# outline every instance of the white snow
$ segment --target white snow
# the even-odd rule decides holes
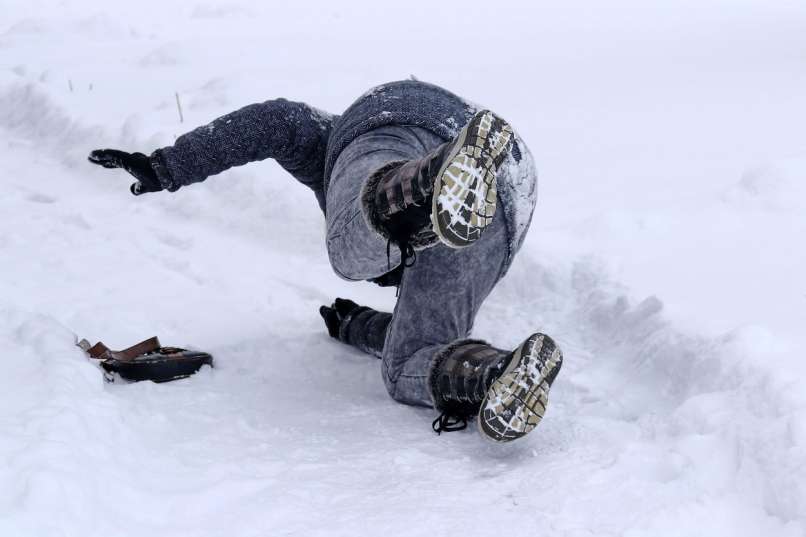
[[[527,3],[419,2],[209,2],[0,1],[0,536],[492,535],[612,536],[806,536],[806,279],[806,144],[806,4],[755,0]],[[131,197],[125,172],[98,169],[84,160],[90,150],[106,146],[148,152],[187,130],[250,102],[286,96],[337,114],[373,85],[411,75],[449,88],[509,119],[530,146],[540,171],[540,201],[520,258],[480,312],[474,334],[511,348],[536,329],[553,335],[564,349],[564,363],[541,426],[520,443],[501,447],[484,441],[473,431],[435,436],[429,427],[435,413],[396,404],[385,394],[377,361],[328,339],[316,308],[340,295],[386,310],[394,305],[394,291],[340,281],[327,266],[322,219],[312,195],[273,163],[252,164],[177,192]],[[195,346],[215,354],[217,367],[176,383],[110,385],[74,345],[76,335],[122,347],[156,333],[165,344]],[[185,121],[180,125],[174,92],[181,97]]]

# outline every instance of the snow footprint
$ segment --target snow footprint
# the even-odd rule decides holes
[[[173,249],[184,251],[188,251],[192,249],[195,242],[193,238],[189,237],[181,237],[177,235],[165,233],[157,233],[156,238],[163,244]]]
[[[57,198],[40,193],[33,193],[26,196],[26,200],[36,203],[51,204],[56,202]]]

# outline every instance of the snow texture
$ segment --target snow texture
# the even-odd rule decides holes
[[[730,1],[517,3],[502,10],[497,3],[349,3],[161,2],[0,1],[0,276],[0,536],[484,535],[801,537],[806,534],[806,279],[806,148],[802,134],[806,119],[806,6],[801,2]],[[509,446],[491,445],[472,430],[436,436],[429,428],[434,412],[395,404],[385,392],[377,362],[328,338],[316,308],[340,295],[388,312],[394,305],[394,291],[340,281],[328,267],[321,214],[311,193],[270,162],[239,168],[178,192],[131,197],[126,174],[93,167],[84,159],[92,148],[115,147],[147,153],[188,130],[247,103],[287,96],[338,114],[368,87],[413,74],[483,104],[510,121],[532,150],[541,174],[540,200],[521,254],[480,312],[473,335],[511,349],[535,330],[553,335],[565,353],[545,419],[526,439]],[[73,344],[78,335],[119,348],[156,333],[166,345],[192,345],[215,354],[217,367],[175,383],[103,384],[101,372]],[[454,47],[483,20],[486,47]],[[174,93],[179,92],[186,121],[180,125]]]

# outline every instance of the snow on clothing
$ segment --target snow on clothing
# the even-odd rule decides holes
[[[381,277],[400,263],[400,253],[393,247],[387,256],[387,241],[368,226],[362,215],[360,189],[371,173],[389,161],[422,157],[436,146],[455,137],[478,108],[440,87],[418,81],[409,80],[380,85],[363,95],[340,116],[331,115],[305,104],[279,99],[244,107],[178,138],[174,145],[157,150],[152,157],[162,186],[171,191],[248,162],[272,158],[314,192],[327,220],[327,245],[331,264],[338,275],[349,280],[367,280]],[[536,175],[531,155],[522,140],[516,135],[514,147],[498,174],[498,211],[504,218],[495,218],[480,240],[471,247],[456,251],[440,244],[417,253],[416,263],[402,272],[398,301],[393,316],[376,312],[382,318],[367,314],[352,320],[350,330],[354,346],[382,357],[384,380],[392,397],[404,403],[432,406],[426,382],[434,355],[447,345],[468,336],[476,314],[484,299],[507,271],[527,232],[536,200]]]

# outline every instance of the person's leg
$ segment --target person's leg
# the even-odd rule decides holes
[[[503,274],[517,251],[516,230],[510,230],[507,218],[493,218],[503,202],[495,197],[498,187],[509,188],[508,174],[503,175],[504,185],[499,185],[498,171],[513,149],[511,127],[487,110],[477,113],[452,142],[445,143],[420,156],[398,150],[399,159],[390,158],[391,146],[417,145],[403,142],[396,131],[390,139],[356,148],[355,156],[345,160],[348,171],[353,162],[366,163],[358,175],[366,178],[360,188],[354,190],[340,202],[341,212],[328,222],[328,245],[334,269],[350,280],[349,269],[364,270],[363,280],[381,273],[384,237],[399,246],[405,259],[413,259],[416,247],[421,249],[413,267],[404,262],[399,299],[387,328],[382,353],[382,368],[385,385],[393,399],[406,404],[432,406],[441,413],[433,425],[435,432],[463,429],[474,415],[484,436],[500,443],[515,440],[530,432],[542,420],[548,399],[548,392],[562,364],[562,352],[551,338],[536,331],[512,351],[501,350],[481,341],[467,339],[480,306]],[[342,266],[334,256],[350,251],[350,246],[358,247]],[[377,271],[365,274],[374,260]],[[374,161],[371,156],[377,152],[382,157]],[[350,268],[350,261],[360,264]],[[346,218],[337,218],[346,211]]]
[[[413,405],[432,406],[433,400],[427,383],[434,357],[450,344],[468,337],[479,308],[500,278],[508,254],[506,222],[504,218],[494,218],[480,239],[469,248],[453,249],[441,244],[417,253],[415,264],[405,269],[398,299],[385,342],[382,365],[383,379],[390,394],[397,401]]]
[[[418,159],[445,141],[423,128],[408,126],[385,126],[371,131],[357,138],[344,149],[334,165],[327,193],[327,248],[332,267],[339,276],[351,280],[365,280],[378,277],[400,264],[400,251],[392,247],[387,258],[387,240],[366,224],[363,213],[361,194],[365,181],[375,172],[390,162]]]
[[[513,351],[502,350],[482,341],[468,338],[480,306],[503,275],[508,262],[508,231],[505,218],[492,219],[485,232],[471,247],[455,250],[442,244],[420,252],[415,265],[404,270],[399,299],[389,325],[382,356],[383,379],[390,395],[401,403],[434,407],[441,415],[431,424],[436,432],[464,429],[470,419],[477,421],[481,435],[496,442],[508,442],[523,437],[537,426],[545,414],[550,388],[562,365],[562,351],[550,337],[538,332],[531,334]]]

